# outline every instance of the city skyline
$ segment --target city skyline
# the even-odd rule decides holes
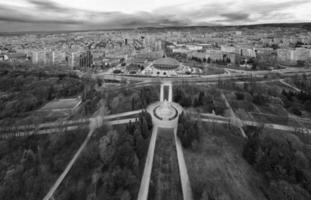
[[[156,0],[147,2],[141,0],[125,1],[119,0],[111,1],[83,0],[71,1],[49,0],[45,1],[37,0],[14,0],[7,2],[2,0],[0,3],[0,32],[39,31],[84,30],[105,29],[126,28],[149,27],[186,26],[202,26],[225,25],[244,25],[274,23],[299,23],[311,21],[311,15],[308,10],[311,6],[311,2],[307,0],[281,0],[270,2],[265,0],[253,1],[242,1],[224,0],[215,2],[199,0],[195,4],[188,0],[176,0],[168,2],[161,0]]]

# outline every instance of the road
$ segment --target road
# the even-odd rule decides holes
[[[274,75],[285,77],[289,77],[294,76],[298,74],[305,74],[309,76],[311,75],[311,68],[290,68],[273,70],[251,71],[237,70],[226,68],[227,73],[215,75],[205,75],[195,76],[187,75],[175,77],[160,77],[142,76],[118,75],[103,73],[95,74],[96,78],[100,78],[105,80],[109,80],[124,81],[124,80],[131,81],[141,81],[152,82],[154,81],[158,83],[164,80],[169,80],[175,83],[178,82],[216,82],[220,80],[238,80],[243,78],[247,79],[251,77],[254,79],[259,78],[264,78],[271,75],[276,74]],[[234,71],[235,73],[231,73]],[[227,72],[230,71],[230,73]]]

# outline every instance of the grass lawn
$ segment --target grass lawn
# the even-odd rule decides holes
[[[214,128],[211,124],[203,123],[200,134],[200,141],[195,149],[184,149],[184,153],[188,172],[193,193],[194,199],[238,199],[253,200],[266,199],[260,189],[263,184],[262,182],[262,178],[242,157],[242,148],[245,141],[241,137],[231,134],[231,130],[222,125],[215,125]]]

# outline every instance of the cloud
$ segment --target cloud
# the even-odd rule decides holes
[[[201,18],[205,20],[210,23],[226,25],[237,25],[253,23],[287,22],[291,22],[295,17],[292,11],[287,11],[290,9],[297,13],[296,8],[306,6],[308,3],[311,7],[311,2],[308,0],[302,0],[272,1],[263,0],[257,1],[248,1],[248,2],[236,0],[226,4],[219,2],[204,5],[197,9],[194,9],[188,12],[184,12],[180,14],[193,18]],[[311,20],[310,18],[305,20]]]
[[[276,2],[272,1],[266,1],[262,2],[258,1],[252,4],[244,4],[244,6],[242,8],[246,9],[252,12],[260,13],[260,14],[264,15],[279,11],[284,10],[288,8],[292,8],[303,5],[304,4],[310,3],[310,1],[308,0],[289,0],[285,1]]]
[[[139,12],[132,14],[127,14],[119,12],[113,12],[105,13],[107,12],[103,12],[99,13],[88,13],[90,18],[92,18],[92,22],[89,23],[95,26],[99,25],[111,27],[135,28],[138,27],[153,26],[157,27],[166,26],[183,26],[188,25],[192,23],[190,20],[184,19],[183,18],[177,19],[172,16],[168,15],[160,14],[156,14],[148,12]]]
[[[76,20],[64,18],[57,18],[43,17],[45,16],[39,17],[35,16],[31,14],[26,13],[19,10],[14,10],[16,9],[8,8],[3,6],[1,7],[0,8],[0,21],[3,21],[11,23],[15,22],[26,23],[48,23],[46,24],[52,23],[71,24],[80,24],[83,22]]]
[[[66,24],[82,24],[82,22],[71,20],[55,20],[49,19],[51,20],[44,20],[36,19],[26,18],[28,19],[18,17],[10,16],[11,17],[0,16],[0,21],[11,22],[29,23],[38,23],[51,24],[55,23]]]
[[[244,0],[220,0],[216,2],[206,1],[200,1],[200,4],[195,4],[189,0],[187,3],[181,3],[173,5],[159,7],[152,10],[129,13],[125,13],[120,11],[92,11],[81,8],[73,8],[67,7],[50,0],[18,0],[27,3],[28,7],[8,6],[0,3],[0,21],[8,23],[16,23],[20,25],[24,23],[29,27],[33,24],[33,27],[40,28],[40,25],[55,27],[82,29],[120,28],[131,28],[147,26],[153,26],[157,27],[166,26],[182,26],[205,25],[229,25],[254,23],[277,22],[289,22],[294,20],[299,13],[295,8],[302,7],[311,2],[308,0],[279,0],[275,1],[261,0],[244,2]],[[3,31],[3,27],[0,26],[0,31]],[[6,27],[14,27],[12,24]]]
[[[29,3],[34,5],[35,6],[39,9],[47,10],[52,11],[69,11],[69,8],[66,8],[59,5],[54,2],[53,2],[49,0],[28,0]]]
[[[38,0],[28,0],[28,2],[35,6],[35,10],[31,10],[30,9],[30,14],[23,11],[24,10],[14,7],[8,8],[4,6],[0,7],[0,21],[12,22],[27,23],[40,23],[53,24],[57,23],[66,24],[80,24],[82,29],[92,27],[90,28],[101,27],[115,27],[113,28],[122,27],[129,28],[133,27],[150,26],[182,26],[193,23],[191,21],[183,18],[178,19],[173,16],[165,14],[160,14],[152,12],[139,12],[128,14],[116,11],[108,12],[103,12],[89,11],[81,9],[69,9],[65,7],[60,6],[50,1],[42,2]],[[38,13],[35,15],[31,14],[32,13]]]
[[[225,21],[232,21],[230,22],[239,21],[245,21],[249,20],[249,18],[250,14],[246,13],[224,13],[226,14],[221,14],[222,17],[225,17]]]

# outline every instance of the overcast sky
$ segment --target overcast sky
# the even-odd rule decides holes
[[[203,25],[237,25],[246,24],[296,22],[311,22],[311,0],[0,0],[0,32],[7,31],[73,30],[92,29],[129,28],[151,26],[180,26]]]

